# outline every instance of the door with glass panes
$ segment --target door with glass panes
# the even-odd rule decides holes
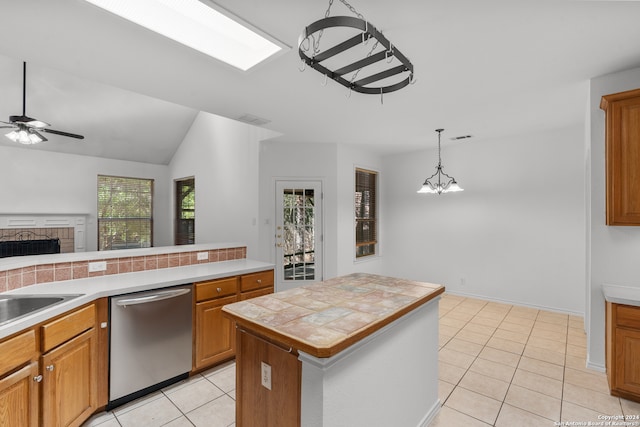
[[[322,280],[322,194],[320,181],[276,181],[276,221],[275,234],[276,256],[276,291],[282,291]]]

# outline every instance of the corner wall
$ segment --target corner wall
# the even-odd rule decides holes
[[[68,154],[40,150],[36,147],[20,148],[0,146],[0,157],[3,161],[0,170],[0,213],[18,213],[27,214],[42,213],[87,214],[86,245],[87,251],[97,251],[97,174],[154,179],[154,246],[164,246],[173,244],[169,227],[170,219],[168,205],[170,201],[170,190],[167,166]]]
[[[437,150],[385,157],[384,208],[386,213],[384,270],[389,275],[446,285],[448,292],[579,314],[584,312],[585,255],[584,168],[584,127],[575,127],[488,141],[476,141],[444,146],[442,154],[444,172],[454,176],[465,192],[438,195],[416,193],[425,178],[433,173],[437,164]]]
[[[588,366],[604,371],[605,365],[604,341],[605,317],[605,305],[602,289],[602,284],[611,284],[635,287],[640,287],[640,264],[638,263],[640,251],[640,227],[605,226],[605,202],[606,198],[605,183],[605,113],[599,108],[601,97],[605,95],[640,88],[640,68],[610,74],[592,79],[590,86],[590,107],[589,111],[590,121],[590,196],[591,200],[588,213],[590,217],[590,249],[589,284],[588,305],[589,310],[588,351]]]
[[[247,258],[257,258],[258,246],[259,188],[257,184],[259,177],[259,141],[277,135],[272,131],[200,111],[169,165],[170,175],[168,184],[171,197],[169,212],[169,218],[174,218],[174,199],[175,189],[174,180],[191,176],[195,177],[195,198],[196,210],[195,229],[196,243],[208,243],[230,241],[238,241],[247,245]],[[168,227],[171,231],[171,239],[173,239],[173,222]]]

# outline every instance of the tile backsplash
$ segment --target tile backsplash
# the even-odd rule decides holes
[[[0,293],[36,284],[100,276],[169,268],[240,259],[246,258],[246,247],[231,247],[233,248],[211,249],[207,250],[209,259],[198,260],[198,255],[204,251],[181,252],[102,259],[98,255],[96,259],[68,262],[63,262],[20,267],[0,272]],[[89,263],[106,261],[106,271],[89,272]]]

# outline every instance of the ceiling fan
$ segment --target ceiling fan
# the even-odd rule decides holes
[[[13,141],[25,144],[34,144],[48,140],[39,132],[45,132],[78,139],[84,139],[84,136],[56,130],[48,128],[51,124],[26,116],[26,62],[23,62],[23,104],[22,115],[9,116],[9,122],[0,121],[0,124],[5,124],[9,126],[0,126],[0,128],[10,128],[15,129],[5,135]]]

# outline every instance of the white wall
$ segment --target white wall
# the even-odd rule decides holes
[[[229,242],[239,242],[247,245],[247,258],[258,258],[258,221],[259,203],[258,170],[259,141],[274,136],[273,132],[243,123],[207,113],[200,112],[169,165],[171,180],[195,176],[196,197],[196,218],[195,227],[196,243]],[[170,218],[174,217],[174,183],[170,182],[171,189]],[[173,231],[173,223],[169,226]]]
[[[260,160],[260,252],[259,259],[275,263],[274,234],[273,226],[275,219],[275,182],[282,179],[303,180],[321,180],[323,188],[323,219],[324,239],[323,243],[324,279],[335,277],[353,272],[382,273],[380,257],[376,257],[364,262],[355,262],[354,193],[355,184],[354,179],[355,167],[366,167],[380,172],[381,158],[369,150],[342,145],[281,143],[274,141],[261,143]]]
[[[585,240],[583,127],[570,128],[491,141],[473,141],[452,145],[444,143],[442,155],[444,171],[456,178],[465,192],[437,195],[416,193],[425,178],[435,172],[437,150],[391,156],[384,159],[385,228],[384,268],[386,273],[395,276],[444,284],[450,292],[575,313],[584,313]]]
[[[337,276],[358,272],[362,272],[374,274],[385,274],[382,268],[382,262],[386,245],[382,225],[385,219],[384,205],[380,202],[386,199],[381,183],[385,178],[385,174],[382,168],[382,157],[368,150],[356,147],[341,145],[338,149],[337,188],[337,215],[338,219],[336,232],[337,246],[336,250],[337,264]],[[379,253],[375,256],[364,257],[356,260],[355,255],[355,220],[354,213],[355,167],[368,169],[378,172],[378,219],[379,223],[378,236],[379,244],[378,249]]]
[[[336,256],[337,244],[335,231],[337,227],[336,204],[336,180],[337,148],[335,144],[309,144],[281,143],[273,141],[261,143],[260,156],[260,177],[259,181],[260,203],[260,252],[259,259],[275,263],[275,232],[274,228],[276,211],[275,200],[275,181],[280,180],[317,180],[322,182],[323,200],[323,221],[324,239],[323,243],[324,279],[337,276]]]
[[[599,107],[602,95],[640,88],[640,68],[634,69],[602,76],[591,80],[590,91],[590,147],[588,147],[590,156],[590,193],[591,203],[588,212],[590,216],[590,257],[588,307],[590,311],[588,315],[589,321],[588,364],[595,368],[604,369],[605,362],[604,349],[605,305],[601,287],[604,283],[635,287],[640,287],[640,227],[605,226],[605,219],[605,114]]]
[[[87,227],[87,251],[97,250],[97,178],[98,174],[154,179],[154,246],[172,245],[172,239],[168,225],[170,221],[168,206],[169,202],[168,168],[166,166],[66,154],[39,150],[37,146],[26,148],[19,148],[0,146],[0,157],[2,164],[0,173],[0,213],[55,213],[88,214]]]

